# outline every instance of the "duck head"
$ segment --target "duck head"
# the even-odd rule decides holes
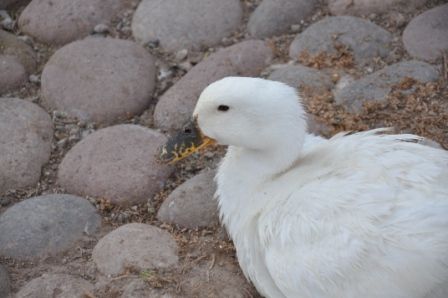
[[[188,124],[161,149],[160,159],[169,162],[177,161],[213,143],[237,147],[257,153],[269,152],[279,154],[286,149],[296,150],[301,148],[306,130],[306,116],[298,95],[295,89],[283,83],[258,78],[240,77],[227,77],[211,84],[202,91],[192,115],[192,121]]]

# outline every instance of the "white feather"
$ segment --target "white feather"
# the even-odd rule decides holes
[[[272,298],[360,298],[448,298],[448,155],[446,151],[419,144],[422,138],[414,135],[389,135],[384,129],[351,134],[339,134],[328,140],[306,133],[305,114],[295,91],[284,84],[260,79],[232,77],[221,80],[207,87],[201,95],[194,113],[204,134],[230,146],[219,168],[216,178],[218,186],[217,195],[222,220],[234,242],[240,265],[244,273],[262,295]],[[228,112],[216,111],[218,105],[229,105]]]

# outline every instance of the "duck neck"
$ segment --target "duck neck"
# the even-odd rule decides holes
[[[260,176],[260,178],[271,178],[288,170],[297,160],[300,156],[304,141],[305,134],[302,136],[281,141],[281,146],[274,143],[269,149],[261,150],[257,150],[241,148],[239,161],[242,163],[241,166],[254,175]]]
[[[269,151],[252,150],[234,146],[230,146],[218,173],[217,179],[218,183],[218,197],[221,217],[223,222],[234,240],[241,231],[241,227],[251,222],[262,207],[266,205],[262,196],[255,195],[255,192],[259,192],[266,187],[271,181],[290,168],[300,156],[303,142],[299,140],[285,144],[285,145]]]

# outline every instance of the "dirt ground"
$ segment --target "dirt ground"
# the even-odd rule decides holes
[[[182,285],[185,280],[185,273],[201,264],[211,267],[221,262],[236,263],[235,252],[232,244],[221,227],[193,230],[183,229],[159,222],[156,218],[157,211],[166,196],[178,185],[205,168],[214,167],[225,152],[225,148],[215,147],[203,154],[195,154],[190,158],[177,164],[175,173],[171,176],[164,189],[153,198],[149,198],[148,203],[127,208],[116,207],[101,199],[88,198],[98,209],[103,219],[102,233],[95,238],[87,238],[76,248],[62,255],[45,259],[37,262],[20,262],[10,259],[0,258],[0,263],[6,266],[10,274],[12,289],[15,292],[28,281],[46,272],[55,270],[80,276],[95,283],[99,278],[90,256],[93,248],[99,238],[115,228],[124,224],[134,222],[147,223],[166,229],[174,235],[180,248],[180,268],[146,275],[134,271],[130,267],[128,275],[134,275],[145,280],[156,288],[170,289],[182,296]],[[353,130],[355,131],[387,126],[395,127],[398,132],[412,132],[435,140],[448,150],[448,83],[447,54],[439,63],[442,75],[438,82],[423,84],[409,80],[405,80],[396,85],[387,102],[366,105],[361,113],[353,115],[347,112],[335,103],[332,94],[328,92],[313,93],[302,90],[307,109],[329,127],[326,137],[340,131]],[[76,138],[61,146],[57,142],[71,133],[71,129],[75,126],[82,132],[98,128],[94,123],[82,123],[53,112],[52,116],[55,126],[54,145],[49,163],[43,168],[41,180],[35,188],[8,192],[0,209],[0,213],[13,204],[33,196],[51,193],[62,193],[63,191],[56,183],[56,174],[57,168],[64,154],[77,142]],[[421,9],[404,14],[405,21],[397,23],[386,15],[372,15],[367,18],[391,32],[396,38],[395,61],[410,59],[403,49],[401,38],[404,27],[412,17],[430,8],[446,2],[441,0],[431,0]],[[158,47],[148,49],[159,61],[159,68],[172,70],[175,75],[158,82],[154,97],[157,98],[187,72],[176,62],[172,54],[162,52]],[[356,69],[350,58],[350,53],[340,53],[340,57],[303,57],[302,63],[315,68],[341,68],[359,78],[366,73],[366,69]],[[289,61],[288,52],[289,45],[298,32],[272,38],[268,40],[275,53],[273,64],[285,63]],[[40,103],[40,85],[27,82],[22,88],[9,95],[26,99]],[[38,55],[38,73],[55,50],[42,44],[33,43]],[[152,114],[154,106],[152,106],[140,116],[131,118],[126,122],[153,127]],[[115,287],[105,287],[93,293],[91,297],[115,297],[119,296],[120,278],[118,278]],[[222,46],[227,46],[244,39],[248,35],[242,26],[237,33],[222,41]],[[317,21],[330,14],[325,6],[321,5],[316,11],[315,15],[302,26],[301,31],[309,24]],[[214,49],[204,51],[190,52],[188,58],[193,66]],[[111,26],[110,36],[133,39],[129,32],[123,32]],[[244,1],[246,19],[260,1]],[[198,289],[201,297],[215,297],[211,291],[208,295],[206,289]],[[404,96],[396,91],[412,88],[416,91]],[[254,289],[248,288],[247,297],[259,297]],[[13,11],[12,17],[16,20],[23,7]],[[130,18],[130,16],[119,16],[113,24]],[[382,61],[377,61],[377,70],[386,64]],[[15,33],[20,34],[16,26]]]

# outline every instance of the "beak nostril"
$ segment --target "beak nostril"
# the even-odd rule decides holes
[[[224,112],[229,110],[229,106],[225,105],[219,105],[218,108],[219,111],[223,111]]]

